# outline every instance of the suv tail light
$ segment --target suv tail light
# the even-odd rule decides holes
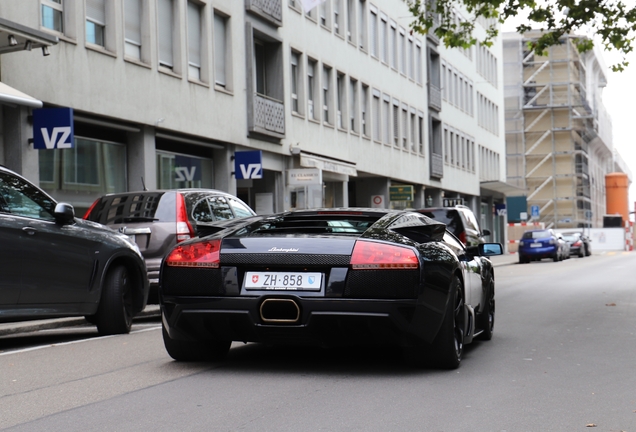
[[[572,246],[580,247],[582,244],[583,243],[579,240],[578,240],[572,244],[574,245]]]
[[[419,268],[419,260],[415,252],[410,248],[360,240],[355,244],[350,262],[352,269],[415,269]]]
[[[101,198],[96,199],[86,212],[82,218],[82,219],[87,220],[88,220],[91,213],[94,209],[98,203],[101,199]]]
[[[181,193],[177,193],[176,210],[177,215],[176,228],[177,243],[190,239],[195,237],[195,233],[188,219],[186,207],[185,203],[185,199]]]
[[[466,245],[466,233],[467,232],[463,231],[459,234],[459,240],[463,243],[461,244]]]
[[[219,268],[220,264],[220,250],[221,240],[213,240],[211,241],[204,241],[182,245],[177,245],[169,254],[165,260],[166,265],[176,267],[192,267]]]

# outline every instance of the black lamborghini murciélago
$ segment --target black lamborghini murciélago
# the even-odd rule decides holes
[[[160,294],[164,343],[169,355],[177,360],[218,360],[226,356],[232,341],[328,346],[368,344],[404,347],[408,358],[418,364],[452,368],[459,367],[464,345],[475,338],[492,339],[495,314],[495,289],[493,268],[486,256],[502,254],[500,243],[486,243],[467,249],[438,222],[416,212],[357,208],[294,211],[229,221],[216,227],[219,231],[210,235],[180,243],[167,255],[162,264]]]

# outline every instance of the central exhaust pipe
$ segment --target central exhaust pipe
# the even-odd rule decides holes
[[[288,299],[273,299],[266,299],[261,303],[260,310],[260,316],[263,322],[268,323],[295,323],[299,321],[300,317],[300,309],[298,305],[294,300]]]

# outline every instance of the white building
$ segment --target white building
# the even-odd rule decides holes
[[[238,195],[261,213],[306,206],[350,206],[419,207],[452,203],[458,198],[484,216],[481,223],[492,229],[493,206],[501,200],[505,188],[501,41],[490,47],[475,47],[465,51],[442,49],[435,37],[409,34],[409,12],[403,0],[328,0],[306,14],[297,0],[27,0],[0,3],[0,17],[58,38],[59,43],[50,47],[50,56],[18,54],[1,58],[1,81],[43,102],[44,108],[71,107],[75,141],[72,149],[35,150],[29,136],[9,140],[5,123],[0,160],[42,186],[56,198],[73,203],[80,213],[102,194],[114,191],[197,186],[218,188]],[[234,158],[249,150],[262,151],[262,178],[237,179]],[[30,107],[20,119],[21,128],[32,134]],[[242,172],[247,176],[257,171],[245,166]]]

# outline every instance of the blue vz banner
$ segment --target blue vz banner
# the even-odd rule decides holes
[[[34,149],[42,150],[59,149],[66,149],[74,147],[73,108],[44,108],[33,110],[33,139]]]

